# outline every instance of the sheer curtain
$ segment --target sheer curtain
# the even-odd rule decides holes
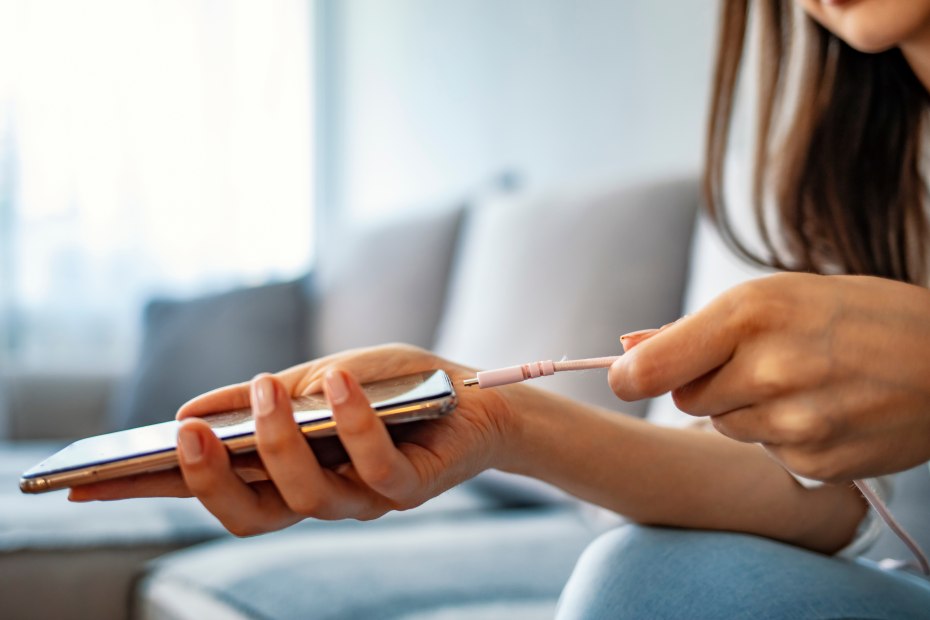
[[[0,348],[5,362],[21,366],[120,368],[132,358],[140,306],[152,294],[186,295],[297,275],[308,269],[313,255],[312,173],[311,14],[308,0],[0,0]]]

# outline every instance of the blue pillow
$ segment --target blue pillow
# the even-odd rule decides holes
[[[144,337],[138,364],[117,390],[109,410],[109,423],[114,430],[171,420],[180,406],[189,399],[217,387],[246,380],[263,371],[277,371],[306,360],[310,354],[309,332],[311,284],[309,276],[294,281],[271,284],[188,300],[155,299],[148,303],[144,312]]]

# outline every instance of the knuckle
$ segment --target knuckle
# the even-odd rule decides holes
[[[797,406],[789,410],[784,411],[772,417],[770,422],[774,431],[786,442],[793,444],[820,444],[827,440],[832,434],[832,424],[823,416],[805,406]]]
[[[750,281],[733,288],[726,294],[726,298],[730,305],[730,319],[733,326],[745,332],[757,332],[765,329],[775,322],[779,321],[794,309],[794,304],[782,294],[780,286],[776,286],[776,281],[771,277]]]
[[[277,457],[287,453],[290,448],[290,443],[287,436],[279,433],[267,433],[258,435],[258,446],[261,454],[267,457]]]
[[[699,407],[699,396],[696,382],[692,382],[684,385],[672,391],[672,399],[676,407],[681,411],[691,414],[697,414]]]
[[[352,416],[350,424],[343,419],[341,425],[337,424],[337,430],[341,436],[355,436],[367,434],[377,430],[378,425],[383,424],[373,412],[365,412],[367,415],[360,415]]]
[[[184,474],[185,482],[191,493],[202,501],[210,499],[215,496],[215,491],[217,487],[215,478],[209,470],[202,466],[188,466]]]
[[[842,469],[836,461],[823,455],[810,455],[795,451],[788,451],[783,460],[787,468],[794,473],[805,478],[827,482],[837,482],[843,480]]]
[[[767,350],[758,356],[748,371],[747,386],[754,394],[763,399],[769,399],[823,384],[829,377],[831,370],[830,360],[814,351],[808,350],[792,350],[789,344],[784,344],[781,350]]]
[[[325,514],[329,504],[321,497],[317,495],[312,495],[302,494],[298,496],[285,498],[285,502],[290,510],[299,515],[309,517],[317,517]]]
[[[246,538],[256,536],[264,531],[256,524],[238,520],[236,521],[228,521],[223,524],[226,529],[234,536],[238,538]]]
[[[780,358],[772,356],[764,356],[751,366],[748,379],[749,388],[756,397],[766,400],[783,393],[789,389],[791,383],[790,371]]]
[[[380,491],[392,490],[397,487],[397,472],[389,463],[383,462],[378,462],[365,467],[363,474],[363,478],[368,485]]]
[[[802,430],[802,441],[811,444],[823,444],[827,442],[832,438],[834,429],[833,425],[829,419],[820,415],[811,415],[806,418],[804,427]]]

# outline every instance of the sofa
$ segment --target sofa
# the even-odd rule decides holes
[[[581,551],[595,536],[623,520],[536,481],[490,471],[411,511],[392,514],[373,522],[304,522],[284,531],[248,539],[230,537],[195,501],[158,498],[109,503],[69,504],[63,493],[23,497],[15,487],[18,474],[73,437],[169,418],[180,400],[205,389],[346,348],[398,341],[424,346],[454,360],[485,368],[564,356],[594,356],[618,353],[620,333],[670,322],[682,314],[687,291],[699,193],[695,177],[686,175],[618,186],[578,187],[531,193],[496,191],[430,210],[414,211],[334,237],[312,273],[299,280],[191,300],[156,300],[146,309],[144,342],[137,366],[126,376],[4,373],[1,410],[6,433],[0,448],[0,604],[4,618],[533,618],[551,617],[560,591]],[[669,403],[621,403],[610,392],[602,370],[546,377],[536,385],[617,411],[617,415],[644,415]],[[930,503],[926,468],[899,475],[908,492],[891,506],[927,546],[930,540],[923,511]],[[886,536],[875,548],[876,557],[903,554],[894,539]]]

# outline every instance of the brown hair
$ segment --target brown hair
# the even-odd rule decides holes
[[[925,284],[930,233],[923,203],[925,188],[919,169],[922,119],[928,96],[898,48],[875,54],[860,53],[805,15],[803,24],[795,24],[791,0],[764,0],[750,5],[750,0],[724,0],[708,131],[704,191],[707,209],[726,242],[740,255],[752,261],[792,271],[835,272],[872,275]],[[759,11],[759,88],[752,195],[757,224],[768,256],[752,252],[737,236],[727,215],[723,197],[724,164],[742,61],[747,52],[746,37],[751,12]],[[799,44],[796,25],[812,44],[798,75],[789,77],[788,60],[792,47]],[[788,79],[797,80],[797,98],[790,102],[785,95]],[[769,198],[775,210],[766,217],[764,202]],[[777,128],[773,119],[786,120],[783,130]],[[786,132],[777,145],[773,136],[777,132]]]

